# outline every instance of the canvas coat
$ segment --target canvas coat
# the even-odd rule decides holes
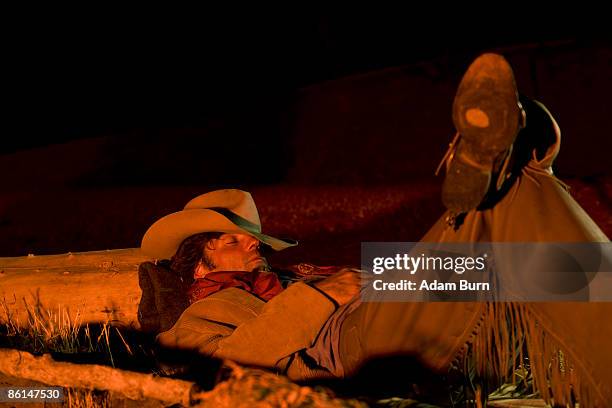
[[[245,364],[278,369],[294,379],[301,379],[328,376],[325,370],[306,364],[298,352],[312,346],[320,330],[336,309],[336,305],[320,292],[307,284],[299,282],[294,284],[267,302],[240,288],[232,288],[224,289],[194,303],[186,309],[171,329],[158,335],[158,343],[165,347],[196,351],[204,355],[222,359],[228,359]]]

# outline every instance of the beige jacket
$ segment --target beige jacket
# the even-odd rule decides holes
[[[157,338],[158,343],[165,347],[196,351],[204,355],[221,359],[229,359],[242,364],[273,368],[286,373],[291,379],[301,379],[325,376],[324,370],[307,366],[297,352],[312,346],[323,325],[335,310],[335,305],[320,292],[304,283],[299,282],[292,285],[267,303],[248,292],[237,288],[230,288],[222,290],[189,306],[170,330],[160,333]]]

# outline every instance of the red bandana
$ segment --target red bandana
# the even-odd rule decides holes
[[[191,303],[204,298],[226,288],[235,287],[243,289],[257,296],[266,301],[280,293],[283,289],[279,280],[275,273],[267,272],[219,271],[206,274],[204,278],[197,279],[188,290],[188,296]]]

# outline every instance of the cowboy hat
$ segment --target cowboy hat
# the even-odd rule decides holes
[[[183,240],[192,235],[204,232],[238,233],[250,235],[277,251],[297,245],[296,241],[278,239],[261,233],[261,224],[257,209],[250,193],[236,189],[224,189],[210,192],[196,197],[187,203],[183,210],[165,216],[155,222],[145,233],[141,245],[141,249],[145,254],[157,259],[168,259],[175,254]]]

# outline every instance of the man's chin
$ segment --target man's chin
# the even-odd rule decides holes
[[[265,259],[261,258],[263,259],[256,259],[248,262],[247,265],[250,271],[265,271],[269,269],[268,263],[267,263]]]

